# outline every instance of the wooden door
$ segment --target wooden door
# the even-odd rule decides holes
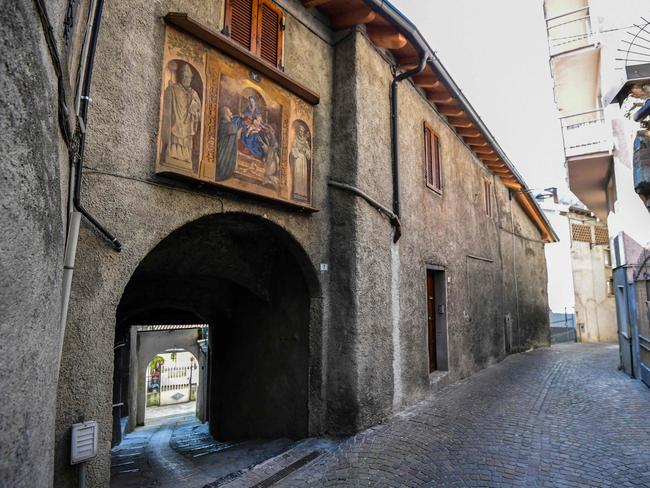
[[[433,270],[427,270],[427,309],[428,331],[429,370],[430,373],[437,369],[436,346],[436,314],[435,291],[435,275]]]

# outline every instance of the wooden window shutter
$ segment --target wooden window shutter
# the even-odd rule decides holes
[[[432,153],[432,133],[430,128],[425,124],[424,132],[425,136],[425,161],[426,181],[428,187],[433,187],[433,173],[432,160],[433,162]]]
[[[275,66],[280,66],[282,62],[282,46],[284,22],[284,17],[280,9],[273,3],[269,0],[259,0],[258,29],[258,55],[266,61]]]
[[[426,181],[427,187],[437,192],[442,192],[442,180],[440,159],[439,142],[438,136],[433,131],[429,125],[425,122],[424,126],[425,152],[425,159]]]
[[[492,212],[491,185],[491,181],[486,179],[484,182],[484,205],[485,211],[488,216],[492,216]]]
[[[433,134],[432,146],[433,154],[432,153],[433,159],[434,183],[434,187],[438,192],[442,191],[442,176],[440,155],[439,140],[438,136],[435,134]]]
[[[254,27],[256,23],[255,18],[257,13],[254,7],[257,0],[230,0],[227,4],[226,21],[231,39],[247,49],[252,51],[255,46],[255,41],[256,35]]]

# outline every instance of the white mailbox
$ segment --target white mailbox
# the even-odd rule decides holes
[[[96,456],[97,452],[98,427],[96,421],[86,421],[88,422],[79,423],[72,425],[71,444],[71,465],[83,462]]]

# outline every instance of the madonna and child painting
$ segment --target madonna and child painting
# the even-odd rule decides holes
[[[284,88],[252,71],[248,67],[172,27],[167,27],[162,79],[160,129],[156,173],[181,176],[310,208],[311,202],[313,140],[312,133],[313,107]]]

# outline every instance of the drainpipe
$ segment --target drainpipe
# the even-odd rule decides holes
[[[87,27],[90,31],[89,43],[83,47],[88,57],[81,60],[80,65],[83,70],[83,86],[79,95],[77,119],[78,123],[77,134],[78,146],[73,147],[71,171],[72,188],[72,208],[69,217],[69,223],[65,249],[62,291],[62,307],[60,327],[63,335],[65,330],[78,240],[81,220],[82,215],[108,239],[116,251],[120,251],[121,243],[96,220],[83,206],[81,202],[81,187],[85,145],[86,123],[90,98],[89,98],[92,73],[101,19],[103,10],[104,0],[98,0],[94,12],[89,14],[89,20]],[[60,344],[60,357],[62,352],[63,342],[63,337]]]
[[[393,212],[399,219],[400,215],[400,180],[399,176],[400,158],[399,128],[398,105],[398,86],[401,81],[408,79],[419,74],[426,68],[429,58],[426,54],[422,54],[419,65],[415,69],[402,73],[394,77],[391,86],[391,131],[392,153],[393,198]],[[401,231],[399,227],[395,227],[394,240],[395,244],[401,236]]]

